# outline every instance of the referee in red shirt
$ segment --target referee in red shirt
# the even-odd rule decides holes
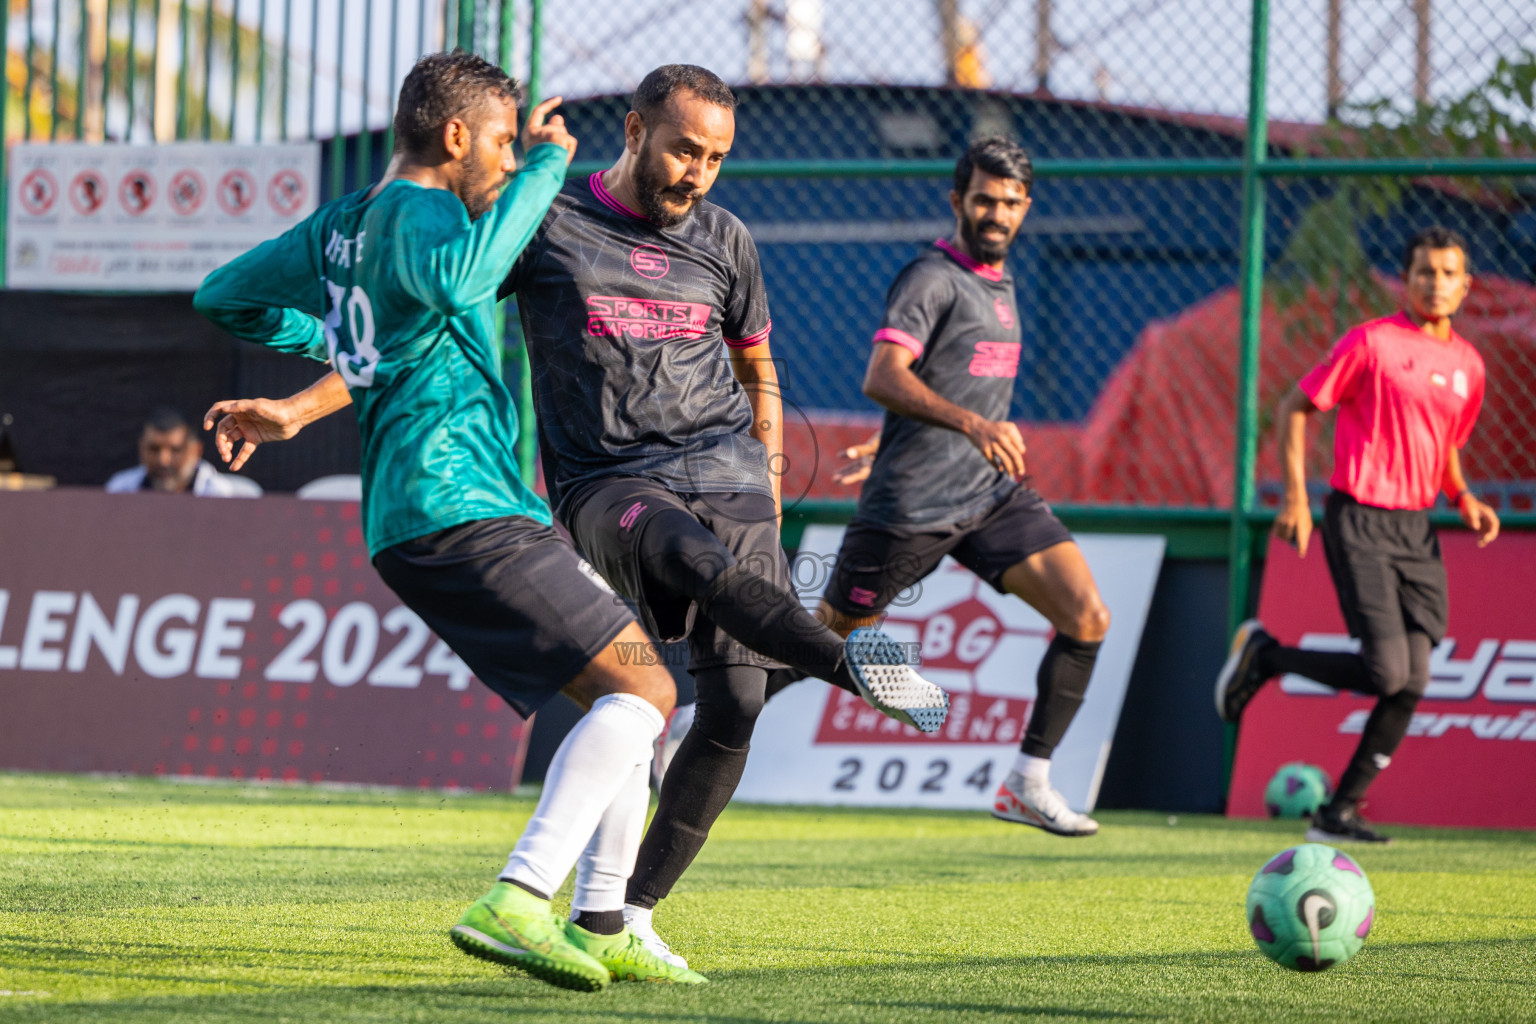
[[[1224,720],[1235,721],[1267,679],[1292,672],[1337,689],[1372,695],[1377,701],[1331,802],[1315,814],[1306,839],[1317,842],[1387,842],[1358,815],[1359,802],[1404,737],[1429,678],[1430,655],[1445,633],[1448,608],[1446,577],[1437,537],[1427,512],[1442,490],[1484,546],[1500,531],[1497,514],[1468,491],[1458,457],[1476,422],[1484,392],[1483,358],[1450,325],[1471,284],[1465,239],[1452,230],[1434,226],[1418,233],[1407,243],[1404,260],[1407,311],[1355,326],[1282,402],[1277,419],[1286,496],[1273,531],[1305,556],[1313,526],[1303,472],[1308,416],[1337,407],[1334,462],[1322,531],[1323,544],[1346,624],[1361,646],[1358,654],[1304,650],[1280,645],[1255,618],[1239,626],[1216,687],[1217,710]]]

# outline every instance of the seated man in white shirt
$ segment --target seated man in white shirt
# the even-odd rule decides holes
[[[218,472],[212,464],[202,459],[203,444],[184,418],[172,409],[162,407],[155,410],[143,425],[138,443],[140,465],[114,474],[105,485],[108,493],[154,491],[214,497],[259,497],[263,490],[254,481]]]

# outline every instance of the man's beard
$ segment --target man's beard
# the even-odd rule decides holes
[[[459,195],[465,206],[470,220],[476,220],[489,210],[494,203],[491,195],[502,182],[494,172],[472,162],[466,162],[464,177],[460,184]]]
[[[998,263],[1006,257],[1017,234],[1017,230],[1001,241],[993,241],[981,235],[981,229],[985,226],[999,226],[995,221],[987,220],[975,224],[968,218],[962,217],[960,227],[961,237],[974,257],[982,263]]]
[[[652,167],[650,147],[648,142],[641,147],[636,163],[635,174],[635,185],[642,213],[655,225],[662,228],[672,227],[684,221],[692,213],[703,194],[685,185],[662,186]],[[688,205],[679,213],[662,204],[664,195],[688,201]]]

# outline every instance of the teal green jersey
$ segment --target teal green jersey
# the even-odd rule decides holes
[[[349,386],[361,430],[364,532],[372,554],[401,542],[468,521],[518,514],[549,523],[549,509],[516,473],[517,415],[501,374],[500,342],[494,330],[495,292],[563,184],[567,153],[562,147],[547,143],[534,147],[495,205],[472,224],[460,199],[450,192],[397,179],[370,199],[368,189],[334,200],[281,236],[255,248],[209,275],[193,300],[199,311],[238,337],[332,364]]]

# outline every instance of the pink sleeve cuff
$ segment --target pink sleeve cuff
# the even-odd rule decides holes
[[[735,349],[744,349],[754,347],[767,341],[771,333],[772,326],[771,319],[768,324],[759,331],[743,339],[724,338],[725,344],[729,347]]]
[[[915,337],[897,329],[887,327],[877,331],[872,339],[874,343],[886,342],[898,345],[908,350],[916,357],[921,357],[924,350],[924,344]]]

